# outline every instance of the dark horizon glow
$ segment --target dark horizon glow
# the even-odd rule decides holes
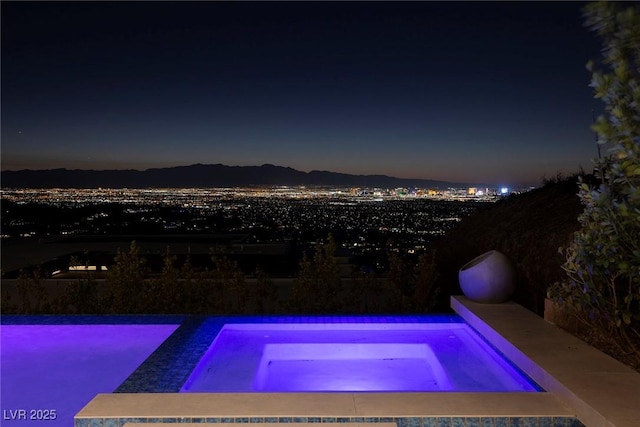
[[[599,58],[597,39],[582,26],[581,2],[42,2],[7,2],[2,3],[2,170],[67,168],[72,169],[137,169],[218,163],[244,166],[268,163],[305,171],[318,170],[464,182],[539,184],[541,178],[591,169],[591,160],[597,153],[590,124],[602,106],[593,96],[586,61]]]

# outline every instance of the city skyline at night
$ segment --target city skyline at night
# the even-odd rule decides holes
[[[593,97],[586,62],[599,57],[597,38],[582,26],[581,2],[187,2],[2,2],[2,170],[41,169],[140,169],[219,163],[234,166],[273,164],[303,171],[322,170],[349,174],[386,175],[404,178],[535,186],[545,177],[591,170],[591,159],[598,154],[590,124],[602,107]]]

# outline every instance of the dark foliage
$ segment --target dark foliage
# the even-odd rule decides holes
[[[547,287],[565,275],[561,267],[564,258],[557,252],[559,247],[567,244],[579,225],[577,219],[581,209],[578,193],[577,176],[549,181],[542,187],[523,194],[513,195],[477,211],[465,219],[455,228],[447,233],[436,245],[436,264],[439,275],[436,286],[442,289],[442,297],[437,306],[441,311],[449,306],[448,296],[461,293],[458,283],[458,271],[464,264],[482,253],[495,249],[505,254],[513,263],[516,270],[516,291],[513,300],[542,316]]]

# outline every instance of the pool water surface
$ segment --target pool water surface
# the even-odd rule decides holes
[[[1,367],[0,424],[12,427],[31,426],[71,426],[75,415],[98,395],[177,393],[185,398],[189,393],[208,392],[243,392],[258,393],[307,391],[312,392],[395,392],[506,391],[520,393],[542,390],[507,361],[457,315],[413,316],[125,316],[73,316],[61,319],[55,316],[2,316],[0,324],[0,351]],[[105,427],[114,421],[110,416],[101,416],[90,423]]]
[[[274,324],[225,324],[183,386],[180,392],[428,392],[527,392],[540,391],[536,385],[492,348],[465,323],[394,323]]]
[[[177,328],[179,324],[43,324],[11,325],[3,324],[0,328],[0,389],[1,425],[13,427],[64,426],[74,426],[73,416],[98,393],[111,393]]]

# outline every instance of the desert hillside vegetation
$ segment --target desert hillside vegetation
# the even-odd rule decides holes
[[[567,246],[575,231],[579,228],[578,217],[583,208],[578,197],[578,176],[568,178],[560,178],[548,181],[541,187],[522,194],[514,194],[475,212],[437,242],[435,252],[437,273],[437,287],[441,289],[443,296],[461,294],[458,282],[458,270],[467,262],[487,251],[495,249],[505,254],[514,265],[516,272],[516,290],[513,300],[542,316],[544,312],[544,301],[549,287],[554,283],[563,279],[566,274],[561,266],[564,260],[558,248]],[[449,303],[444,297],[438,304],[441,309]]]

